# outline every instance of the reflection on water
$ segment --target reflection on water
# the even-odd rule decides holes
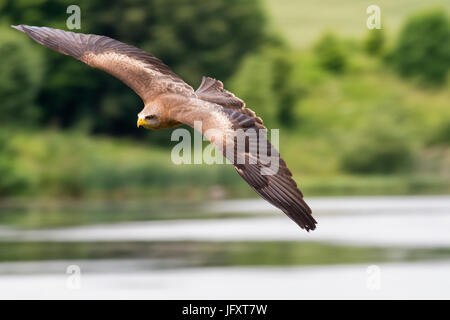
[[[394,282],[384,286],[386,290],[375,297],[404,297],[422,289],[433,290],[437,297],[450,297],[450,287],[442,290],[442,284],[450,282],[450,275],[440,271],[450,264],[450,197],[409,197],[341,198],[311,199],[311,205],[319,221],[319,229],[310,233],[305,232],[264,201],[242,200],[203,205],[192,203],[154,203],[132,202],[108,203],[31,204],[23,205],[4,203],[0,206],[0,289],[0,297],[29,297],[46,295],[74,297],[64,285],[66,267],[73,264],[80,266],[84,277],[90,280],[88,288],[78,293],[75,297],[120,297],[162,298],[167,297],[190,298],[226,297],[227,287],[247,280],[253,283],[279,281],[272,285],[287,293],[292,286],[286,274],[292,273],[294,278],[304,279],[306,275],[321,280],[317,285],[324,290],[320,291],[309,288],[312,297],[331,297],[341,283],[330,275],[347,277],[350,282],[346,288],[340,288],[350,296],[371,297],[365,286],[366,268],[373,264],[379,265]],[[408,286],[407,282],[395,284],[396,274],[402,270],[410,270],[415,277],[425,277],[430,280],[422,285],[410,283],[409,292],[396,286]],[[282,298],[283,294],[268,287],[257,290],[245,286],[240,293],[244,297]],[[211,278],[217,279],[217,292],[205,291]],[[151,289],[133,279],[151,277]],[[290,298],[307,297],[299,286]],[[24,286],[25,279],[42,290],[31,291]],[[199,281],[196,286],[187,287],[195,278]],[[180,280],[174,283],[169,274]],[[431,270],[438,270],[432,277]]]
[[[0,203],[0,226],[5,225],[23,229],[52,228],[85,225],[93,225],[101,223],[114,223],[130,221],[168,220],[181,218],[186,219],[201,219],[242,216],[239,212],[222,213],[212,213],[206,210],[202,210],[200,204],[188,202],[183,203],[139,201],[116,201],[112,202],[96,201],[90,202],[69,202],[53,203],[49,202],[39,203],[12,203],[8,202]]]
[[[450,255],[450,248],[416,248],[394,247],[369,247],[336,245],[325,243],[301,242],[113,242],[78,242],[72,243],[62,242],[25,242],[9,243],[0,243],[0,261],[25,261],[66,260],[135,259],[136,265],[140,260],[145,264],[150,261],[158,261],[158,265],[165,269],[174,267],[201,266],[251,266],[270,265],[275,266],[341,264],[404,261],[417,261],[435,259],[448,259]]]

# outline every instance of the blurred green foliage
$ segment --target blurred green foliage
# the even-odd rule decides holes
[[[294,111],[295,105],[304,93],[303,85],[295,79],[293,73],[295,62],[292,52],[290,50],[274,48],[267,48],[259,52],[248,56],[243,62],[231,80],[229,86],[234,93],[246,102],[247,107],[252,108],[264,119],[264,123],[270,128],[280,128],[278,127],[290,128],[297,124]]]
[[[137,197],[150,194],[159,194],[168,195],[172,192],[191,190],[193,197],[196,192],[204,192],[204,189],[191,189],[194,184],[208,188],[218,185],[229,188],[233,187],[236,193],[246,185],[237,174],[232,174],[232,166],[184,165],[177,166],[170,161],[170,154],[163,149],[156,147],[149,148],[142,144],[137,144],[126,140],[101,138],[93,138],[74,132],[62,134],[57,131],[45,131],[37,133],[22,131],[0,130],[0,196],[24,195],[29,196],[67,196],[71,197],[92,196],[123,198],[132,194]]]
[[[359,173],[382,173],[387,174],[397,172],[406,172],[410,169],[413,162],[414,152],[414,145],[407,132],[392,115],[387,114],[377,114],[372,117],[370,121],[366,125],[354,131],[351,137],[347,137],[344,143],[341,161],[344,170],[348,172]]]
[[[73,30],[79,32],[105,35],[136,46],[153,54],[161,59],[189,83],[194,86],[199,84],[202,76],[206,75],[225,80],[230,76],[246,53],[255,51],[263,44],[271,41],[266,25],[266,18],[258,0],[213,0],[209,1],[197,0],[128,0],[105,3],[99,0],[82,0],[76,3],[81,7],[81,30]],[[16,32],[15,36],[20,43],[27,42],[18,52],[17,59],[28,60],[24,52],[39,52],[44,55],[47,68],[44,81],[40,80],[42,86],[36,103],[44,107],[40,118],[42,124],[52,124],[63,128],[77,126],[94,133],[106,133],[114,135],[142,135],[142,131],[135,130],[135,119],[142,106],[140,99],[120,81],[98,70],[94,70],[73,59],[40,47]],[[4,24],[23,24],[45,26],[66,29],[65,23],[68,16],[65,8],[74,3],[70,0],[42,1],[27,0],[19,1],[7,0],[2,3],[2,14],[0,21]],[[28,70],[36,80],[38,73],[28,63],[19,69]],[[1,53],[8,54],[7,49],[2,49]],[[15,92],[19,92],[20,85]]]
[[[372,29],[374,30],[369,30],[364,43],[365,50],[370,54],[374,55],[381,54],[383,51],[385,45],[386,39],[385,33],[383,29]]]
[[[325,33],[319,40],[315,46],[315,52],[317,56],[322,67],[327,70],[338,73],[345,71],[347,64],[347,57],[345,52],[344,47],[340,40],[332,33]]]
[[[20,193],[20,190],[26,187],[27,180],[25,176],[19,171],[15,163],[16,158],[16,154],[11,148],[8,142],[7,136],[3,135],[0,135],[0,197],[2,196],[16,194]]]
[[[446,81],[448,72],[450,68],[450,19],[447,13],[443,10],[432,10],[417,14],[408,19],[403,27],[390,58],[391,63],[400,74],[407,77],[417,77],[422,83],[429,84],[442,84]]]
[[[450,146],[450,119],[445,119],[435,130],[434,134],[433,134],[428,142],[432,145],[437,145],[441,144],[445,145]]]
[[[42,84],[43,78],[43,63],[41,55],[34,48],[30,42],[22,37],[17,37],[17,33],[12,30],[0,28],[0,35],[0,95],[1,106],[0,111],[0,125],[4,125],[12,122],[19,122],[25,125],[36,123],[40,109],[36,104],[36,98]]]

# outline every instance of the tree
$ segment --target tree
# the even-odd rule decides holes
[[[383,29],[372,29],[374,30],[369,30],[368,34],[364,42],[364,46],[366,51],[370,54],[373,55],[377,55],[381,53],[383,51],[385,43],[385,35]]]
[[[325,33],[319,40],[315,46],[315,51],[318,58],[319,62],[324,69],[337,73],[344,72],[347,65],[347,57],[344,51],[344,49],[341,43],[337,37],[331,33]]]
[[[1,27],[0,30],[0,99],[1,103],[0,114],[0,125],[4,125],[9,123],[18,121],[22,125],[28,125],[36,121],[39,109],[35,106],[35,101],[43,79],[43,67],[42,58],[39,52],[34,51],[30,42],[26,39],[22,37],[17,37],[17,34],[8,28]]]
[[[401,31],[395,47],[390,57],[391,63],[394,67],[402,76],[409,77],[416,77],[424,83],[433,84],[435,85],[444,83],[450,66],[450,24],[448,16],[443,10],[430,10],[410,17],[406,22]]]

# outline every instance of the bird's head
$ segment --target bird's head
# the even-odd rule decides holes
[[[147,106],[138,114],[137,126],[138,128],[141,126],[147,129],[155,129],[159,128],[161,124],[161,120],[157,109]]]

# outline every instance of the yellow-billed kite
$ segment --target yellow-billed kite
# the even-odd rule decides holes
[[[202,132],[225,156],[234,166],[241,177],[262,197],[280,209],[301,227],[307,230],[314,230],[317,223],[311,214],[311,210],[305,202],[284,160],[280,158],[278,152],[264,136],[258,140],[258,145],[266,147],[269,155],[276,158],[278,162],[275,170],[266,161],[262,161],[261,154],[249,147],[237,148],[236,132],[253,130],[257,132],[265,130],[261,118],[257,117],[253,111],[247,108],[242,100],[223,88],[223,82],[204,76],[200,87],[195,91],[157,58],[139,49],[105,36],[76,33],[45,27],[20,25],[12,27],[26,34],[41,45],[73,57],[93,67],[107,72],[124,82],[140,96],[144,103],[144,108],[138,115],[138,125],[150,129],[162,129],[184,124],[194,127],[194,122],[202,122]],[[214,128],[215,135],[208,134]]]

